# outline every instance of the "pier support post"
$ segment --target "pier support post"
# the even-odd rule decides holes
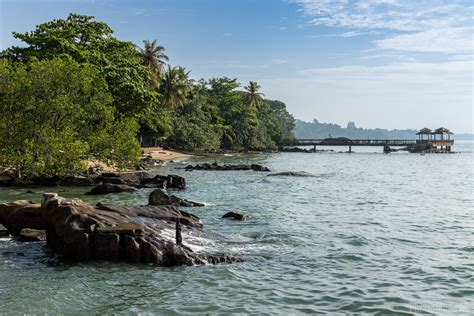
[[[177,217],[176,222],[176,233],[175,237],[176,241],[176,245],[182,246],[182,230],[179,217],[178,219]]]
[[[351,147],[353,146],[349,145],[349,153],[352,153],[352,148]]]
[[[316,144],[314,144],[313,151],[316,152]]]

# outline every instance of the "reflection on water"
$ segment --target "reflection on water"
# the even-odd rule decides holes
[[[343,313],[416,314],[424,311],[436,314],[469,314],[473,309],[473,213],[474,163],[473,143],[458,141],[455,150],[463,153],[448,155],[389,154],[371,153],[374,148],[361,148],[354,154],[321,153],[315,154],[290,153],[201,159],[190,162],[259,163],[269,166],[274,172],[291,171],[307,171],[318,177],[266,177],[265,173],[247,171],[225,172],[198,171],[186,172],[174,168],[190,163],[170,164],[158,171],[162,173],[185,174],[189,189],[175,193],[189,199],[209,203],[209,207],[193,209],[208,229],[234,237],[230,241],[202,242],[201,247],[222,247],[245,258],[246,262],[230,265],[176,268],[172,269],[101,262],[65,264],[48,252],[43,243],[20,244],[6,239],[0,239],[0,312],[43,313],[188,313],[303,313],[310,312]],[[44,191],[59,191],[62,196],[80,197],[89,202],[145,204],[149,190],[98,197],[84,196],[85,188],[49,188],[21,189],[1,188],[0,201],[23,199],[38,201]],[[221,219],[221,215],[231,210],[253,216],[251,221],[239,222]]]

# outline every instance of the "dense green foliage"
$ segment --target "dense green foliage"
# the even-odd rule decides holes
[[[81,65],[69,58],[54,58],[50,60],[39,61],[34,59],[14,66],[6,60],[0,61],[0,146],[0,163],[15,166],[19,172],[30,175],[64,175],[84,169],[84,161],[94,154],[102,160],[125,166],[135,161],[140,153],[138,143],[134,138],[139,126],[131,120],[117,116],[115,108],[112,104],[113,98],[107,90],[107,84],[93,65]]]
[[[146,145],[164,144],[187,150],[249,149],[273,149],[280,143],[291,141],[294,120],[282,102],[265,100],[257,82],[251,82],[242,89],[236,79],[222,78],[195,81],[190,78],[190,72],[183,67],[166,65],[168,58],[163,47],[146,39],[143,49],[114,37],[111,29],[106,23],[94,21],[93,17],[71,14],[66,20],[59,19],[39,25],[34,31],[22,34],[14,32],[14,37],[24,42],[23,47],[11,47],[0,54],[0,166],[12,166],[27,176],[41,175],[60,176],[71,174],[85,168],[85,160],[95,157],[107,163],[122,167],[132,166],[139,158],[139,144]]]

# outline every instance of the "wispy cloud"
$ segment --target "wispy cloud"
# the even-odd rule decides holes
[[[230,37],[234,35],[231,33],[225,33],[221,35],[224,37]]]
[[[383,49],[391,49],[401,51],[439,52],[444,53],[468,52],[474,50],[473,35],[474,28],[470,27],[458,27],[456,28],[447,28],[435,29],[408,34],[401,34],[374,42],[377,47]]]
[[[308,36],[309,38],[313,38],[332,37],[343,37],[347,38],[352,37],[367,35],[376,35],[380,33],[374,30],[370,30],[372,31],[351,31],[340,33],[323,34],[319,34]]]
[[[385,30],[394,33],[387,38],[374,42],[377,48],[407,51],[418,51],[446,53],[472,51],[473,18],[474,6],[471,0],[355,0],[351,1],[345,0],[292,0],[300,5],[304,14],[310,17],[310,24],[347,28],[352,30],[338,36],[355,34],[377,30]]]

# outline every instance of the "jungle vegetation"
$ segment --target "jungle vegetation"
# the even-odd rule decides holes
[[[164,47],[153,41],[145,40],[142,47],[116,38],[108,25],[89,16],[71,14],[65,19],[59,19],[38,25],[33,31],[25,33],[12,33],[14,37],[23,42],[21,46],[13,46],[0,53],[0,166],[15,167],[19,175],[36,176],[62,176],[72,174],[84,169],[86,160],[94,157],[109,164],[124,168],[136,164],[141,154],[141,146],[165,145],[178,149],[194,151],[227,149],[236,150],[267,150],[293,139],[294,118],[288,112],[284,103],[265,99],[258,83],[252,81],[243,87],[236,79],[226,77],[195,80],[191,78],[190,71],[180,65],[171,65]]]

